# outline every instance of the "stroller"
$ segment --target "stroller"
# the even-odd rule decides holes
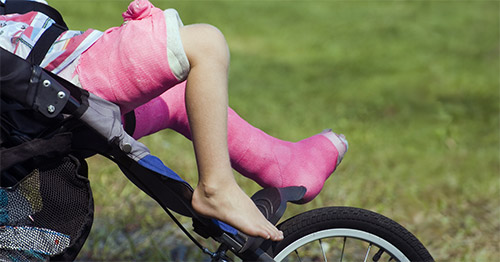
[[[350,207],[325,207],[298,214],[277,226],[285,233],[285,240],[278,242],[247,236],[224,223],[198,215],[191,206],[193,188],[159,159],[150,153],[147,147],[130,136],[135,126],[133,114],[127,114],[122,125],[119,106],[100,98],[43,69],[39,66],[54,40],[67,28],[59,13],[48,6],[36,2],[11,0],[5,4],[0,1],[0,14],[23,13],[35,10],[45,13],[55,21],[42,36],[25,60],[0,47],[0,110],[0,261],[70,261],[76,258],[88,236],[93,222],[94,204],[88,176],[86,158],[98,154],[103,155],[118,165],[127,178],[157,202],[188,237],[197,246],[214,261],[231,261],[225,252],[230,251],[244,261],[275,261],[288,260],[287,256],[299,256],[298,249],[309,248],[303,253],[314,258],[340,254],[341,262],[346,252],[359,253],[357,248],[344,248],[351,240],[358,243],[363,257],[371,257],[373,261],[385,260],[408,261],[433,261],[432,257],[418,239],[396,222],[371,211]],[[267,219],[275,225],[283,215],[288,202],[296,202],[302,199],[306,191],[305,187],[289,187],[285,188],[266,188],[253,195],[252,199]],[[219,248],[213,252],[204,247],[177,221],[172,212],[192,218],[194,231],[202,237],[211,238],[220,243]],[[340,238],[339,250],[324,248],[323,241]]]
[[[193,218],[195,231],[206,237],[241,237],[235,229],[218,221],[198,216],[191,206],[192,187],[150,153],[146,147],[126,133],[122,126],[119,108],[115,105],[74,86],[62,79],[0,48],[3,66],[8,63],[9,67],[2,66],[1,92],[1,136],[0,219],[0,259],[15,260],[45,260],[49,258],[56,260],[74,260],[89,233],[93,218],[93,199],[87,175],[87,165],[85,159],[95,154],[100,154],[114,161],[129,179],[166,209]],[[305,190],[299,187],[297,196],[299,201]]]
[[[195,231],[202,236],[224,239],[240,250],[245,242],[248,246],[244,250],[263,240],[246,237],[224,223],[199,216],[191,207],[192,187],[149,152],[148,148],[130,136],[123,127],[118,106],[94,95],[43,69],[39,65],[51,44],[60,33],[66,29],[66,25],[57,11],[48,6],[34,2],[14,1],[6,5],[0,2],[2,13],[16,12],[21,13],[38,10],[50,15],[58,23],[51,26],[32,50],[28,58],[23,59],[1,48],[0,77],[1,96],[0,185],[0,260],[19,261],[74,260],[84,243],[90,231],[93,219],[93,200],[88,177],[86,158],[99,153],[115,162],[131,181],[160,204],[176,222],[170,210],[185,216],[192,217]],[[284,191],[293,200],[299,200],[305,192],[304,187]],[[260,208],[267,209],[268,218],[285,210],[266,204]],[[134,118],[127,117],[127,131],[133,133]]]

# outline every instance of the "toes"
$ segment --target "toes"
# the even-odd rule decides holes
[[[283,237],[283,233],[282,231],[278,231],[277,235],[274,236],[276,237],[272,240],[276,241],[280,241],[283,240],[284,236]]]
[[[266,239],[270,239],[274,241],[281,241],[283,238],[283,232],[279,230],[275,227],[273,225],[269,224],[270,228],[269,226],[268,230],[270,237]]]
[[[281,241],[283,238],[283,232],[279,230],[271,224],[270,223],[266,225],[265,225],[261,228],[259,236],[267,240],[277,241]]]

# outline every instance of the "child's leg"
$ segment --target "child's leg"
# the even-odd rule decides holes
[[[247,195],[243,192],[234,179],[229,158],[227,139],[227,110],[228,106],[227,91],[227,75],[229,63],[229,52],[223,35],[214,27],[206,25],[194,25],[181,28],[181,37],[185,51],[191,65],[191,69],[187,79],[185,98],[188,117],[198,166],[199,180],[193,195],[192,204],[194,209],[201,214],[223,221],[250,235],[278,240],[282,240],[282,232],[278,231],[271,223],[267,221]]]
[[[229,56],[225,40],[220,32],[212,27],[199,26],[181,27],[179,37],[182,42],[187,59],[191,65],[191,71],[187,77],[186,102],[200,177],[199,184],[193,195],[193,206],[200,214],[216,218],[233,226],[246,234],[280,240],[283,234],[267,221],[247,195],[239,188],[234,179],[230,164],[227,143],[227,71]],[[107,30],[101,38],[80,57],[79,65],[76,70],[82,85],[86,89],[103,98],[118,104],[124,114],[129,111],[161,94],[176,84],[183,78],[176,75],[170,62],[172,33],[176,30],[168,32],[167,15],[146,0],[136,0],[130,4],[128,10],[123,15],[126,21],[122,26]],[[152,112],[152,119],[156,112]]]
[[[332,132],[322,133],[295,143],[281,140],[271,136],[249,124],[229,107],[228,112],[228,147],[232,166],[240,173],[254,180],[264,187],[304,186],[308,189],[303,202],[311,201],[321,190],[325,182],[335,169],[347,150],[347,143],[343,141]],[[172,129],[191,139],[191,135],[184,101],[185,83],[181,83],[164,93],[159,97],[135,110],[137,125],[134,137],[138,138],[168,128]],[[153,114],[155,119],[150,119]]]

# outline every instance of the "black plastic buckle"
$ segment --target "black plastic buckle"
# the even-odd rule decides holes
[[[252,199],[258,208],[269,221],[275,225],[276,225],[285,212],[287,206],[287,202],[295,202],[302,199],[306,192],[306,188],[301,186],[299,187],[271,188],[266,188],[259,191],[252,196]],[[272,241],[257,237],[249,237],[245,244],[239,252],[239,253],[243,253],[247,251],[252,251],[262,247],[264,242],[270,242]]]

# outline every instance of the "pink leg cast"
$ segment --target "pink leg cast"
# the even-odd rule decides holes
[[[80,58],[77,73],[83,88],[100,97],[119,105],[122,113],[126,113],[160,95],[166,90],[180,82],[172,71],[167,53],[167,27],[164,12],[145,0],[136,0],[130,4],[127,10],[123,15],[125,23],[118,27],[114,27],[106,30],[101,38],[96,41]]]
[[[337,167],[347,150],[347,142],[343,136],[338,136],[330,130],[326,130],[319,134],[295,143],[277,139],[254,127],[244,120],[233,110],[229,108],[228,113],[228,145],[232,166],[239,172],[264,187],[303,186],[307,188],[307,193],[302,202],[309,202],[320,192],[325,182]],[[137,126],[133,137],[138,138],[168,128],[175,130],[190,139],[191,138],[184,100],[185,83],[181,83],[150,102],[136,109]]]
[[[295,143],[277,139],[252,126],[237,115],[234,111],[229,110],[229,147],[233,168],[245,176],[252,179],[264,187],[270,187],[303,186],[307,188],[307,192],[302,201],[304,203],[310,201],[319,194],[325,182],[334,171],[347,150],[347,142],[343,136],[338,136],[330,130],[326,130],[321,133]]]

